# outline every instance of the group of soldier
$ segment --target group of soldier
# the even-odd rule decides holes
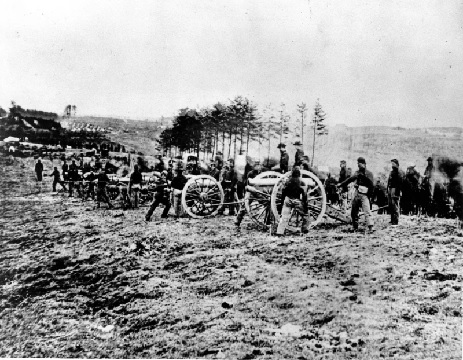
[[[366,167],[366,159],[360,156],[357,160],[358,169],[353,175],[346,165],[346,160],[341,160],[338,181],[329,174],[324,184],[328,195],[328,201],[334,203],[334,197],[342,209],[347,210],[348,191],[353,187],[351,198],[351,216],[353,229],[358,230],[360,209],[364,213],[368,232],[374,231],[371,213],[373,199],[380,208],[388,207],[392,226],[398,225],[399,220],[401,195],[406,181],[417,184],[419,176],[413,166],[409,167],[406,176],[399,168],[399,162],[396,158],[391,160],[392,169],[389,175],[385,194],[379,181],[374,185],[373,175]],[[208,174],[221,184],[224,191],[229,215],[235,215],[236,203],[243,200],[247,194],[246,187],[250,179],[262,172],[262,166],[258,161],[253,164],[247,163],[240,181],[232,158],[225,162],[219,152],[213,161],[208,164],[207,168],[201,167],[196,158],[185,165],[179,160],[169,161],[168,166],[160,160],[153,169],[157,175],[154,187],[154,198],[144,219],[149,222],[157,206],[165,206],[160,218],[166,218],[173,204],[175,216],[179,217],[182,213],[180,196],[184,187],[188,180],[184,173],[184,169],[190,175]],[[89,198],[96,199],[98,208],[101,202],[107,203],[109,208],[114,208],[107,194],[107,186],[110,181],[107,174],[108,170],[97,161],[94,167],[90,167],[81,160],[78,166],[74,158],[70,165],[64,160],[62,166],[63,181],[57,166],[50,175],[53,179],[53,192],[59,184],[72,197],[75,191],[85,200]],[[318,175],[316,170],[311,167],[308,156],[304,155],[300,142],[295,142],[296,152],[290,178],[285,185],[282,194],[283,203],[280,220],[276,233],[278,236],[284,234],[293,208],[302,215],[302,232],[307,233],[309,226],[309,212],[306,193],[301,178],[301,170],[308,170]],[[120,189],[120,197],[131,206],[138,207],[138,196],[143,180],[139,167],[135,165],[127,187]],[[285,144],[281,143],[277,146],[280,151],[280,164],[271,169],[285,174],[289,168],[289,158]],[[39,159],[35,166],[36,179],[42,182],[43,165]],[[239,228],[245,214],[244,206],[240,207],[234,224]],[[434,171],[431,157],[423,177],[429,179]],[[85,193],[82,185],[83,179],[88,185]],[[85,171],[85,176],[79,175],[79,170]],[[134,198],[133,205],[131,199],[132,192]],[[219,213],[225,212],[223,207]]]
[[[351,198],[351,216],[353,231],[358,230],[360,209],[365,217],[365,221],[369,232],[374,232],[373,221],[371,214],[372,200],[376,202],[381,214],[386,207],[391,217],[390,226],[398,226],[401,211],[407,214],[418,211],[419,197],[429,200],[434,192],[434,186],[433,175],[435,171],[432,156],[427,159],[428,164],[425,170],[423,179],[420,184],[420,175],[415,169],[415,165],[408,166],[406,175],[399,167],[400,165],[398,159],[391,159],[391,170],[388,176],[385,190],[378,178],[375,186],[372,172],[367,170],[365,157],[358,157],[357,162],[358,170],[352,175],[350,168],[347,168],[345,160],[341,160],[340,165],[339,179],[337,182],[329,173],[324,185],[327,191],[328,202],[339,204],[342,209],[347,210],[348,194],[350,189],[349,184],[353,184]],[[316,170],[311,168],[308,157],[303,154],[300,141],[293,144],[296,148],[293,171],[291,175],[291,180],[287,185],[290,190],[283,189],[283,196],[284,204],[277,234],[282,234],[292,209],[296,209],[303,217],[302,232],[307,232],[308,207],[305,202],[306,197],[302,189],[302,183],[296,187],[296,179],[300,178],[300,169],[308,170],[317,174]],[[289,159],[284,143],[277,146],[280,150],[280,170],[285,173],[288,169]],[[421,188],[426,189],[422,194],[418,193]]]

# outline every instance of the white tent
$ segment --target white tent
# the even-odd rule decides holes
[[[20,140],[19,138],[13,137],[10,136],[10,137],[5,138],[3,141],[7,143],[10,142],[19,142]]]

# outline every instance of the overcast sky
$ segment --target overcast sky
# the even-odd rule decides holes
[[[67,104],[75,104],[79,115],[114,115],[133,118],[172,116],[181,107],[203,107],[241,95],[249,97],[262,109],[268,102],[277,106],[284,101],[289,112],[295,111],[295,104],[305,101],[312,109],[318,97],[331,123],[344,123],[350,126],[368,125],[435,126],[463,126],[463,2],[459,0],[409,0],[405,1],[337,0],[296,0],[222,1],[218,0],[146,1],[16,1],[1,2],[0,41],[0,106],[7,108],[13,99],[22,107],[61,113]]]

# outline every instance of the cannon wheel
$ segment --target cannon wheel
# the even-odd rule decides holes
[[[254,178],[249,180],[253,183],[249,187],[245,197],[245,206],[247,213],[253,222],[265,228],[267,228],[275,222],[271,206],[271,196],[274,185],[260,185],[256,184],[261,180],[266,179],[274,179],[275,184],[284,174],[272,171],[268,171],[258,175]]]
[[[194,218],[202,218],[216,215],[223,205],[224,199],[224,192],[219,182],[218,182],[212,177],[208,175],[198,175],[190,178],[185,185],[182,192],[182,204],[184,211]]]
[[[324,186],[318,177],[310,171],[301,170],[301,177],[303,181],[311,179],[311,183],[307,187],[307,193],[310,217],[309,215],[309,227],[311,228],[317,225],[323,218],[325,214],[327,201],[326,198],[326,194]],[[281,212],[282,204],[281,194],[285,182],[291,176],[291,172],[288,172],[276,183],[272,191],[271,202],[272,210],[276,220],[279,221]],[[302,224],[302,220],[300,214],[293,210],[287,229],[292,232],[296,232],[300,230]]]

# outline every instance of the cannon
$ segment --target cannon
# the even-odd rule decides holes
[[[272,171],[266,171],[249,180],[245,198],[239,202],[229,203],[224,203],[224,192],[220,183],[212,177],[207,175],[191,176],[182,192],[182,206],[186,213],[194,218],[201,218],[215,216],[224,206],[236,203],[245,207],[247,213],[252,221],[263,228],[268,228],[277,222],[280,216],[282,205],[281,193],[285,182],[290,177],[290,172],[283,174]],[[327,206],[325,189],[319,178],[310,171],[301,170],[302,180],[307,191],[310,217],[310,226],[315,226],[323,219]],[[295,230],[300,227],[301,217],[297,212],[293,212],[289,225],[289,230]]]

